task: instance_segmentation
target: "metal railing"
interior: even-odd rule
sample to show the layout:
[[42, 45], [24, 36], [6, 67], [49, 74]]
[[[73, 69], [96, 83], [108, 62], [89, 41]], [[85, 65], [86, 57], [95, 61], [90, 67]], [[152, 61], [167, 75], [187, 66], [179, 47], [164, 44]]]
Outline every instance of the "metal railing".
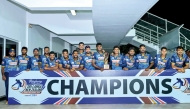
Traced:
[[[168, 19], [164, 19], [153, 14], [147, 12], [137, 23], [134, 27], [136, 29], [137, 37], [154, 44], [157, 45], [159, 45], [159, 37], [160, 37], [164, 34], [173, 29], [180, 26], [167, 20]], [[189, 39], [185, 36], [190, 36], [190, 30], [186, 28], [182, 27], [180, 30], [180, 45], [184, 47], [185, 49], [190, 48], [190, 39]]]

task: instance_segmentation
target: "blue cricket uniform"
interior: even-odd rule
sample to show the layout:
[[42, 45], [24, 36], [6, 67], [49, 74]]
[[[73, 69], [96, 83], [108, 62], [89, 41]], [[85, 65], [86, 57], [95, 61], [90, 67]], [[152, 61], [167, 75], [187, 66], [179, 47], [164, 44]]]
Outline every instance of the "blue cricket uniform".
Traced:
[[68, 60], [64, 59], [63, 55], [59, 60], [59, 64], [61, 64], [63, 68], [67, 68], [65, 67], [70, 66], [69, 60], [70, 58]]
[[18, 65], [19, 71], [23, 71], [28, 69], [27, 68], [30, 56], [27, 56], [23, 57], [22, 55], [18, 55], [17, 57], [18, 61]]
[[54, 58], [54, 60], [50, 60], [50, 58], [47, 58], [46, 61], [46, 65], [48, 65], [49, 69], [51, 67], [55, 67], [57, 63], [58, 65], [59, 61], [57, 58]]
[[39, 61], [41, 64], [41, 68], [44, 69], [46, 62], [47, 64], [47, 58], [49, 58], [44, 55], [40, 55], [40, 57]]
[[94, 58], [94, 56], [93, 55], [89, 56], [85, 55], [85, 57], [84, 55], [81, 61], [81, 63], [84, 67], [85, 68], [88, 70], [95, 70], [95, 69], [92, 65], [92, 61]]
[[85, 52], [81, 53], [78, 52], [78, 56], [81, 61], [83, 59], [81, 58], [87, 54]]
[[[122, 70], [122, 62], [123, 56], [122, 55], [114, 56], [110, 55], [110, 65], [113, 71], [114, 70]], [[117, 62], [119, 65], [120, 66], [116, 66]]]
[[104, 53], [101, 54], [97, 52], [94, 53], [94, 58], [96, 66], [101, 67], [99, 68], [104, 68]]
[[189, 64], [189, 60], [186, 54], [183, 54], [182, 58], [180, 60], [180, 57], [176, 54], [178, 53], [176, 53], [172, 56], [171, 61], [173, 64], [174, 62], [176, 67], [182, 68], [184, 64]]
[[171, 61], [170, 56], [169, 58], [166, 54], [166, 57], [162, 59], [160, 54], [158, 54], [155, 56], [155, 61], [154, 62], [155, 68], [156, 66], [159, 70], [163, 68], [166, 69], [170, 69], [171, 65]]
[[35, 56], [31, 56], [33, 57], [30, 57], [28, 65], [28, 69], [29, 69], [33, 71], [39, 71], [40, 69], [38, 64], [40, 59], [40, 55], [37, 59]]
[[153, 58], [150, 56], [151, 55], [146, 53], [143, 57], [142, 54], [137, 54], [138, 70], [139, 69], [145, 69], [149, 67], [150, 63], [154, 62]]
[[124, 56], [122, 63], [123, 63], [123, 67], [125, 67], [129, 69], [130, 70], [132, 70], [137, 69], [138, 65], [137, 61], [137, 57], [135, 56], [132, 57], [134, 58], [130, 58], [129, 56]]
[[70, 59], [69, 64], [70, 62], [70, 67], [73, 68], [79, 68], [80, 66], [81, 64], [82, 66], [81, 60], [79, 59], [75, 61], [74, 59]]

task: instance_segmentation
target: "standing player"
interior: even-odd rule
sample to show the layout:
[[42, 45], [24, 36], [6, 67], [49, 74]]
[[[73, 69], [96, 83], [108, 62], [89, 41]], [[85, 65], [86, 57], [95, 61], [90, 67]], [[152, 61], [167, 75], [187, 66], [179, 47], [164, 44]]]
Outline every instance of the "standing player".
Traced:
[[49, 58], [47, 58], [46, 63], [44, 69], [47, 70], [58, 70], [58, 61], [55, 56], [55, 54], [52, 50], [49, 54]]
[[79, 54], [78, 52], [79, 56], [80, 61], [85, 54], [84, 49], [84, 44], [85, 43], [81, 42], [79, 44], [79, 52], [78, 50]]
[[134, 47], [130, 47], [132, 48], [129, 48], [129, 52], [127, 54], [129, 55], [125, 55], [123, 59], [123, 70], [132, 70], [137, 69], [138, 65], [137, 64], [137, 57], [135, 55], [135, 51]]
[[6, 105], [8, 102], [8, 94], [9, 80], [9, 72], [12, 71], [17, 71], [18, 60], [19, 59], [15, 58], [15, 50], [14, 49], [10, 49], [9, 53], [9, 57], [4, 58], [2, 62], [1, 70], [2, 76], [2, 80], [6, 81], [5, 82], [6, 92]]
[[82, 70], [95, 70], [95, 69], [92, 65], [93, 56], [91, 52], [90, 46], [86, 46], [85, 49], [85, 51], [86, 55], [84, 55], [81, 61], [82, 65], [82, 66], [84, 69]]
[[18, 55], [17, 57], [18, 61], [18, 65], [19, 71], [23, 71], [28, 69], [27, 68], [30, 56], [27, 55], [27, 49], [28, 51], [27, 47], [22, 47], [22, 51], [21, 49], [22, 55]]
[[73, 59], [70, 59], [70, 66], [71, 72], [76, 71], [82, 70], [82, 66], [81, 61], [78, 56], [78, 52], [79, 51], [75, 50], [73, 52]]
[[112, 70], [122, 70], [122, 58], [123, 58], [121, 54], [120, 56], [120, 50], [118, 46], [114, 46], [113, 51], [113, 55], [110, 55], [110, 66]]
[[69, 64], [69, 56], [67, 48], [66, 50], [65, 48], [62, 52], [62, 56], [59, 61], [59, 69], [62, 70], [69, 72], [70, 65]]
[[138, 50], [140, 50], [140, 54], [137, 54], [137, 57], [138, 61], [137, 59], [138, 63], [138, 69], [145, 69], [147, 71], [154, 65], [154, 61], [150, 55], [151, 54], [146, 53], [146, 49], [145, 45], [141, 44], [143, 45], [140, 45], [140, 49]]
[[185, 69], [188, 69], [189, 65], [189, 61], [187, 56], [184, 52], [184, 51], [183, 47], [179, 46], [178, 46], [176, 50], [177, 50], [177, 53], [174, 54], [171, 59], [172, 64], [172, 68], [178, 70], [176, 71], [181, 72], [185, 73]]
[[35, 71], [39, 71], [40, 70], [39, 63], [40, 58], [39, 53], [39, 51], [36, 47], [33, 51], [34, 56], [30, 57], [27, 69], [30, 70]]
[[104, 71], [104, 64], [108, 64], [104, 62], [106, 61], [107, 63], [108, 55], [108, 54], [104, 52], [103, 53], [102, 44], [101, 43], [97, 43], [96, 46], [97, 52], [94, 53], [94, 58], [92, 62], [92, 64], [95, 68], [95, 69], [99, 70]]
[[39, 63], [40, 71], [42, 72], [45, 66], [47, 58], [49, 57], [49, 50], [50, 52], [49, 47], [44, 47], [44, 55], [41, 55], [40, 58]]
[[157, 54], [155, 57], [154, 66], [155, 64], [155, 72], [160, 73], [164, 70], [166, 69], [170, 69], [171, 64], [171, 60], [170, 59], [167, 55], [167, 48], [166, 47], [162, 47], [161, 50], [161, 54]]

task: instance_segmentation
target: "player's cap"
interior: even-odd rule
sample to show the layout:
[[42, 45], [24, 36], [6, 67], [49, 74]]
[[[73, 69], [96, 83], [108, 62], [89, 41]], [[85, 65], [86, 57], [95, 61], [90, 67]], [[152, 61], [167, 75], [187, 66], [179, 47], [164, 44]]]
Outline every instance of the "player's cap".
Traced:
[[86, 48], [84, 49], [90, 48], [90, 46], [88, 45], [84, 47]]
[[33, 49], [33, 53], [35, 50], [39, 51], [39, 49], [35, 48]]
[[11, 52], [15, 52], [15, 48], [14, 50], [13, 48], [9, 50], [9, 54]]

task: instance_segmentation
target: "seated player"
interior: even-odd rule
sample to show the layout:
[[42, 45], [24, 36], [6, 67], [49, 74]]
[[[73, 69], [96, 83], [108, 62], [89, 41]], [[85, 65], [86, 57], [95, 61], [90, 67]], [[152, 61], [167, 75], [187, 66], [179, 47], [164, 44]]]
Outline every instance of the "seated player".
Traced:
[[65, 48], [62, 52], [62, 56], [59, 60], [59, 69], [65, 71], [69, 72], [69, 66], [70, 68], [69, 61], [69, 56], [67, 48], [66, 50]]
[[[97, 52], [96, 52], [92, 55], [94, 55], [94, 60], [93, 58], [92, 64], [96, 70], [99, 70], [104, 71], [105, 67], [104, 69], [104, 64], [106, 64], [107, 66], [108, 62], [108, 55], [102, 48], [102, 44], [101, 43], [97, 43], [96, 46]], [[108, 66], [109, 68], [109, 65]]]
[[137, 57], [135, 55], [135, 51], [134, 47], [130, 47], [132, 48], [129, 48], [129, 52], [127, 54], [129, 55], [125, 55], [123, 59], [123, 70], [132, 70], [137, 69], [138, 65], [137, 64]]
[[171, 63], [170, 57], [167, 56], [167, 48], [166, 47], [162, 47], [161, 50], [161, 54], [157, 54], [155, 57], [154, 66], [155, 64], [155, 72], [160, 73], [166, 69], [170, 69]]
[[[172, 68], [177, 70], [179, 72], [185, 73], [185, 69], [188, 69], [189, 65], [189, 60], [187, 56], [184, 52], [184, 48], [180, 46], [178, 46], [176, 50], [178, 52], [174, 54], [171, 59]], [[185, 67], [184, 65], [185, 63]]]
[[83, 67], [82, 66], [81, 61], [78, 56], [78, 52], [79, 51], [75, 50], [73, 52], [73, 59], [70, 59], [69, 64], [70, 62], [70, 68], [71, 72], [76, 71], [82, 70]]
[[45, 68], [43, 69], [48, 70], [58, 70], [58, 64], [59, 60], [57, 58], [56, 60], [55, 54], [52, 50], [49, 54], [49, 59], [48, 57], [46, 61]]
[[30, 56], [27, 55], [27, 49], [28, 51], [27, 47], [22, 47], [22, 51], [21, 49], [22, 55], [18, 55], [17, 57], [18, 61], [18, 65], [19, 71], [23, 71], [27, 70], [27, 68]]
[[93, 55], [91, 51], [90, 46], [86, 46], [85, 48], [85, 52], [86, 54], [82, 57], [81, 64], [82, 64], [83, 70], [95, 70], [95, 69], [92, 65]]
[[140, 49], [140, 54], [137, 54], [136, 58], [137, 57], [138, 70], [139, 69], [145, 69], [147, 71], [154, 65], [154, 61], [150, 55], [151, 54], [146, 53], [146, 49], [145, 45], [141, 44], [143, 45], [140, 45], [139, 51]]
[[6, 57], [3, 59], [1, 68], [2, 78], [5, 82], [6, 94], [6, 104], [8, 104], [8, 96], [9, 82], [9, 72], [12, 71], [17, 71], [18, 60], [19, 59], [15, 58], [15, 50], [14, 49], [10, 49], [9, 52], [9, 57]]
[[120, 50], [118, 46], [114, 46], [113, 51], [113, 55], [110, 55], [110, 66], [112, 70], [122, 70], [122, 57], [123, 59], [122, 54], [121, 56], [119, 50], [120, 52]]
[[39, 51], [36, 47], [33, 51], [34, 56], [30, 57], [29, 62], [27, 68], [27, 70], [38, 71], [40, 70], [39, 63], [40, 58], [39, 53]]

